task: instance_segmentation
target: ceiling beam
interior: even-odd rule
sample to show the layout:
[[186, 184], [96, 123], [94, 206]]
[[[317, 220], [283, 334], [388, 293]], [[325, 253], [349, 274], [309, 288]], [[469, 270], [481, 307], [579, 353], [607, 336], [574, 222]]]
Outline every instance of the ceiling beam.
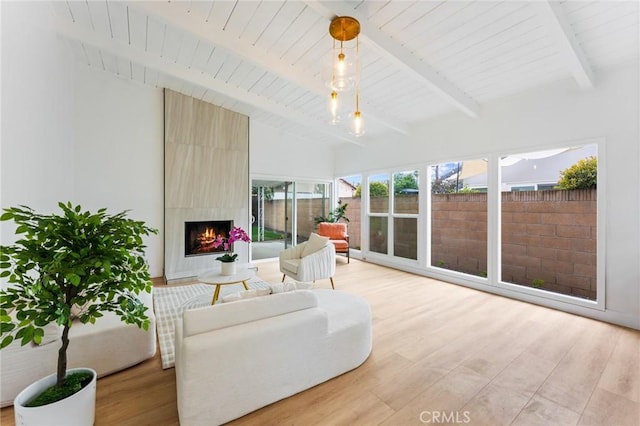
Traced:
[[[241, 58], [243, 61], [265, 69], [282, 79], [291, 82], [324, 98], [328, 95], [327, 89], [322, 81], [305, 72], [296, 69], [296, 67], [269, 55], [265, 51], [245, 42], [234, 36], [230, 36], [227, 32], [214, 28], [195, 16], [184, 13], [184, 8], [179, 8], [178, 2], [139, 2], [135, 1], [128, 3], [128, 6], [171, 26], [221, 48], [230, 54]], [[372, 106], [364, 104], [361, 109], [369, 118], [392, 130], [408, 135], [409, 131], [408, 125], [393, 118], [387, 113], [377, 111]]]
[[594, 74], [584, 52], [576, 38], [575, 34], [562, 8], [561, 4], [556, 1], [548, 0], [549, 1], [534, 2], [551, 35], [554, 39], [560, 51], [561, 56], [568, 65], [573, 77], [581, 88], [592, 88], [594, 85]]
[[300, 112], [269, 100], [265, 98], [228, 84], [199, 71], [188, 68], [174, 62], [135, 48], [116, 39], [109, 39], [99, 36], [95, 32], [82, 29], [80, 25], [58, 19], [55, 24], [55, 29], [58, 34], [69, 39], [78, 41], [115, 56], [166, 74], [173, 77], [189, 82], [219, 93], [264, 111], [278, 115], [288, 120], [292, 120], [299, 124], [305, 125], [316, 131], [338, 139], [362, 146], [364, 142], [308, 117]]
[[383, 54], [409, 72], [426, 86], [430, 90], [434, 92], [447, 102], [471, 117], [476, 118], [479, 114], [479, 105], [471, 98], [440, 75], [429, 65], [415, 56], [405, 47], [378, 29], [376, 25], [369, 22], [367, 17], [360, 10], [354, 9], [352, 5], [341, 1], [319, 1], [309, 0], [305, 3], [329, 19], [329, 20], [336, 16], [351, 16], [357, 19], [361, 25], [361, 36], [380, 48]]

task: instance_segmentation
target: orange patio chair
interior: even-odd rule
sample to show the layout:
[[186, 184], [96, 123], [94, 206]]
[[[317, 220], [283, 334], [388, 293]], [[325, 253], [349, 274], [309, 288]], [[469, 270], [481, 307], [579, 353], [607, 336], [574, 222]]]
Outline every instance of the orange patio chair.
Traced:
[[336, 253], [341, 253], [346, 254], [348, 263], [350, 263], [349, 237], [347, 231], [347, 225], [344, 223], [336, 223], [322, 222], [318, 224], [318, 234], [322, 236], [329, 237], [330, 242], [334, 244]]

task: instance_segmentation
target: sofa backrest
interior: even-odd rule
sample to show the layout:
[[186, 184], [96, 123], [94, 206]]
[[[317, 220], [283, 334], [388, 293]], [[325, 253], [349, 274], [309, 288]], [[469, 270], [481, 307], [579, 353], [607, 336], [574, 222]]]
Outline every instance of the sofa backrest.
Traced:
[[318, 303], [316, 295], [311, 291], [299, 290], [290, 292], [276, 294], [248, 299], [244, 299], [234, 302], [215, 305], [203, 308], [188, 310], [183, 313], [183, 338], [210, 331], [258, 320], [316, 307]]

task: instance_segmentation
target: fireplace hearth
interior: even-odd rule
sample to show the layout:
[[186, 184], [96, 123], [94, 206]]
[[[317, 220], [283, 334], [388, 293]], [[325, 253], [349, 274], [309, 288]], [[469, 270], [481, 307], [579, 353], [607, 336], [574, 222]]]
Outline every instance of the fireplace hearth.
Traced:
[[212, 221], [203, 221], [185, 222], [185, 257], [197, 256], [214, 254], [224, 252], [223, 246], [216, 248], [213, 247], [213, 243], [218, 236], [222, 238], [227, 238], [233, 226], [233, 220], [216, 220]]

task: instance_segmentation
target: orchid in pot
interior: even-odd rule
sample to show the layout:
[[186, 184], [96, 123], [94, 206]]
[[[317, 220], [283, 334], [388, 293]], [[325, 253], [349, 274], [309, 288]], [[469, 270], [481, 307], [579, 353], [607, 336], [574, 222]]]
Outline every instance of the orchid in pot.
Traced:
[[247, 233], [240, 227], [235, 227], [229, 232], [229, 236], [225, 238], [220, 235], [218, 235], [213, 243], [213, 247], [216, 248], [223, 247], [225, 253], [217, 258], [221, 263], [222, 271], [222, 275], [233, 275], [235, 272], [235, 264], [238, 254], [233, 252], [233, 243], [239, 241], [243, 241], [248, 243], [252, 242]]

